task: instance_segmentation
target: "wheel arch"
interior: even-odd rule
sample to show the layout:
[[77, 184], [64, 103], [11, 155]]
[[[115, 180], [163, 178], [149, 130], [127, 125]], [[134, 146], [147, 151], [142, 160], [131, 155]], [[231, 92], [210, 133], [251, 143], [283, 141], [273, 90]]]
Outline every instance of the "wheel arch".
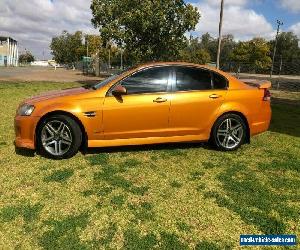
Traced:
[[249, 143], [250, 143], [250, 130], [249, 123], [247, 118], [242, 112], [236, 111], [227, 111], [223, 113], [218, 116], [215, 120], [211, 129], [210, 136], [211, 139], [213, 128], [218, 119], [223, 116], [229, 114], [235, 114], [241, 117], [245, 123], [247, 131], [246, 129], [246, 141], [244, 142]]
[[79, 126], [82, 133], [82, 142], [80, 148], [80, 149], [84, 149], [87, 148], [88, 136], [84, 126], [79, 118], [75, 115], [70, 112], [61, 110], [55, 110], [57, 111], [52, 111], [47, 113], [42, 116], [41, 117], [38, 122], [35, 129], [35, 147], [37, 147], [37, 131], [39, 127], [45, 118], [55, 115], [64, 115], [69, 117], [73, 119]]

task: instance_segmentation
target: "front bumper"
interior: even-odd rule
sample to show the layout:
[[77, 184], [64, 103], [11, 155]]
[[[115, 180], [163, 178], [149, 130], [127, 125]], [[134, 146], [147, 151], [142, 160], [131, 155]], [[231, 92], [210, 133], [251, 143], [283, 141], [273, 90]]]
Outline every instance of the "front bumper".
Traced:
[[17, 115], [15, 118], [14, 122], [15, 134], [15, 146], [18, 147], [22, 148], [35, 149], [35, 130], [40, 117], [32, 116], [21, 116]]

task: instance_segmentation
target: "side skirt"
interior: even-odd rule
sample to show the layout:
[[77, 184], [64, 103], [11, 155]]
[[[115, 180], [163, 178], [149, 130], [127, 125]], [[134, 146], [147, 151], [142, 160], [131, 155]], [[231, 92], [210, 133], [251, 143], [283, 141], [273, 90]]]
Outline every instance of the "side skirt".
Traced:
[[88, 147], [105, 147], [118, 146], [135, 145], [156, 144], [160, 143], [181, 142], [199, 142], [208, 141], [208, 138], [201, 138], [201, 136], [197, 135], [185, 135], [187, 136], [182, 136], [162, 137], [157, 137], [137, 138], [124, 139], [104, 140], [89, 140], [88, 143]]

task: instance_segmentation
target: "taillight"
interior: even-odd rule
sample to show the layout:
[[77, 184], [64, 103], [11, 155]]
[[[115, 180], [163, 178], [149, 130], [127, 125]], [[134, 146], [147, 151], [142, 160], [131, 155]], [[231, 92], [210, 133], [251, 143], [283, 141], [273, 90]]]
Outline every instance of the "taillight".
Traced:
[[270, 101], [271, 99], [271, 94], [269, 90], [268, 89], [264, 89], [264, 95], [263, 100], [266, 101]]

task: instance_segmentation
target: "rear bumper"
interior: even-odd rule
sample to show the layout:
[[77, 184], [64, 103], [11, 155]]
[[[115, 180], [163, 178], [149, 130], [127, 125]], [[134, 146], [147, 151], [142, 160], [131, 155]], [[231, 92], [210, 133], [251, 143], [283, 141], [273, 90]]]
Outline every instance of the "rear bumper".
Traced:
[[250, 131], [251, 135], [255, 135], [266, 131], [268, 130], [270, 125], [272, 113], [269, 102], [268, 104], [265, 104], [260, 111], [259, 115], [257, 116], [256, 117], [255, 122], [254, 120], [251, 124]]
[[266, 131], [268, 130], [270, 125], [270, 121], [266, 121], [262, 122], [254, 123], [252, 124], [251, 135], [255, 135]]
[[40, 117], [35, 117], [27, 116], [29, 117], [23, 116], [16, 116], [14, 121], [15, 135], [15, 146], [21, 148], [35, 149], [35, 129]]

